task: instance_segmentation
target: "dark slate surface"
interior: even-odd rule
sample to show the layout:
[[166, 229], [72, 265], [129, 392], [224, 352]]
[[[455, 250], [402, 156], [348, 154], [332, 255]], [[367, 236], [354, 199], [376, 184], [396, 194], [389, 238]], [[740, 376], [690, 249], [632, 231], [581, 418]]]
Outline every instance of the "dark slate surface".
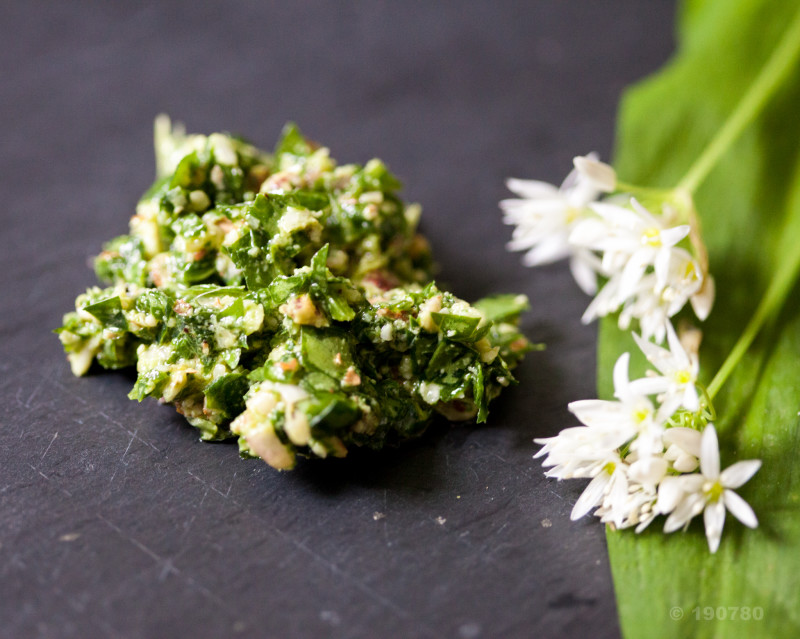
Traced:
[[[530, 272], [503, 249], [509, 233], [496, 209], [506, 175], [560, 180], [577, 152], [610, 152], [616, 105], [622, 87], [660, 66], [673, 47], [671, 2], [568, 2], [350, 3], [106, 2], [5, 2], [0, 29], [2, 280], [4, 309], [0, 315], [0, 637], [172, 637], [177, 636], [354, 637], [615, 637], [619, 633], [602, 527], [589, 522], [569, 523], [569, 511], [581, 487], [547, 481], [532, 456], [534, 436], [548, 436], [571, 424], [566, 402], [593, 395], [595, 330], [578, 322], [585, 303], [562, 264]], [[126, 400], [132, 376], [108, 373], [74, 380], [51, 331], [82, 289], [95, 282], [86, 262], [105, 239], [124, 231], [133, 206], [153, 175], [150, 123], [163, 110], [197, 131], [232, 130], [271, 147], [284, 121], [293, 119], [344, 162], [380, 156], [406, 181], [405, 196], [425, 204], [424, 224], [441, 265], [440, 279], [466, 299], [497, 291], [524, 291], [535, 303], [523, 326], [531, 338], [548, 342], [548, 351], [531, 355], [518, 373], [523, 383], [495, 403], [487, 426], [438, 427], [419, 442], [382, 454], [356, 454], [344, 461], [304, 463], [293, 473], [278, 474], [259, 462], [239, 460], [234, 446], [200, 444], [194, 431], [167, 407]]]

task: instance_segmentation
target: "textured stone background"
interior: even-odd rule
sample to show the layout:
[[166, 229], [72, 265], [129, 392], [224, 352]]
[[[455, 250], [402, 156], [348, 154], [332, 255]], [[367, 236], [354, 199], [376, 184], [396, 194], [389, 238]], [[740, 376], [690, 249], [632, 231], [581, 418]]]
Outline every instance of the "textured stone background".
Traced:
[[[0, 28], [2, 237], [3, 311], [0, 315], [0, 616], [2, 637], [173, 637], [178, 636], [361, 637], [616, 637], [619, 633], [602, 527], [592, 522], [569, 523], [569, 511], [582, 487], [544, 479], [531, 439], [571, 425], [566, 402], [594, 395], [594, 330], [578, 321], [586, 302], [562, 264], [531, 272], [503, 250], [510, 233], [497, 209], [507, 175], [561, 180], [575, 154], [596, 150], [609, 157], [619, 91], [659, 66], [673, 49], [671, 1], [409, 2], [33, 2], [6, 3]], [[234, 445], [199, 443], [195, 432], [167, 407], [126, 400], [133, 376], [122, 372], [73, 379], [52, 330], [93, 276], [86, 263], [106, 239], [123, 232], [136, 200], [152, 179], [151, 119], [163, 110], [198, 132], [231, 130], [271, 148], [284, 122], [292, 118], [343, 162], [382, 157], [406, 184], [404, 195], [424, 205], [423, 225], [442, 268], [438, 279], [469, 300], [494, 291], [524, 292], [534, 302], [523, 329], [548, 350], [530, 355], [518, 373], [521, 383], [496, 402], [485, 427], [438, 425], [423, 440], [383, 454], [358, 453], [343, 461], [302, 463], [293, 473], [278, 474], [259, 462], [239, 460]]]

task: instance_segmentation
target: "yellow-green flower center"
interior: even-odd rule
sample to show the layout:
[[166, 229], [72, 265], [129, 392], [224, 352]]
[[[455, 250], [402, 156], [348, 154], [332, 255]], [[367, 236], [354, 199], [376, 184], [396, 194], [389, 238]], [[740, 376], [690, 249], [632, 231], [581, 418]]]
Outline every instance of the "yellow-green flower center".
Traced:
[[710, 502], [717, 502], [721, 498], [724, 491], [723, 487], [719, 481], [715, 481], [705, 492]]
[[566, 209], [565, 214], [565, 223], [569, 224], [576, 220], [582, 213], [582, 209], [570, 206]]
[[683, 274], [683, 279], [687, 281], [693, 281], [698, 279], [697, 269], [692, 261], [686, 261]]
[[691, 373], [687, 370], [676, 371], [673, 375], [673, 378], [675, 382], [682, 385], [687, 384], [692, 381], [692, 377]]
[[660, 235], [660, 230], [653, 227], [645, 230], [642, 235], [642, 243], [649, 246], [656, 247], [660, 247], [662, 243]]
[[615, 471], [616, 465], [615, 463], [610, 461], [604, 465], [602, 471], [610, 475]]
[[648, 419], [651, 413], [651, 411], [647, 408], [642, 408], [637, 410], [633, 414], [633, 418], [636, 423], [641, 423]]

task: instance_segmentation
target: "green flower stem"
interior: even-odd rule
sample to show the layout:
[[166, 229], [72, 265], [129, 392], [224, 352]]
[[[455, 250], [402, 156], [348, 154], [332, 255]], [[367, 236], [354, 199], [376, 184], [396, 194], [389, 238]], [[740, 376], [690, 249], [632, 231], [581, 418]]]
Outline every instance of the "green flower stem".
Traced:
[[[707, 394], [712, 400], [724, 384], [751, 344], [766, 321], [774, 316], [782, 307], [800, 272], [800, 250], [792, 252], [788, 259], [781, 264], [770, 283], [756, 311], [726, 359], [707, 388]], [[800, 213], [800, 209], [793, 214]]]
[[800, 53], [800, 10], [787, 29], [782, 39], [737, 107], [700, 156], [694, 163], [680, 182], [678, 186], [694, 194], [721, 157], [736, 140], [743, 130], [751, 123], [780, 85], [795, 63]]
[[640, 186], [618, 181], [617, 180], [615, 191], [615, 193], [624, 193], [636, 195], [640, 193], [644, 195], [655, 197], [668, 198], [672, 197], [674, 193], [674, 189], [657, 188]]
[[[781, 84], [796, 63], [800, 52], [800, 11], [798, 11], [778, 45], [739, 104], [697, 160], [692, 165], [677, 187], [694, 194], [722, 156], [760, 112]], [[771, 281], [755, 313], [706, 390], [709, 401], [714, 398], [744, 355], [767, 320], [773, 317], [783, 305], [787, 296], [800, 273], [800, 251], [795, 251], [787, 261], [783, 262]]]

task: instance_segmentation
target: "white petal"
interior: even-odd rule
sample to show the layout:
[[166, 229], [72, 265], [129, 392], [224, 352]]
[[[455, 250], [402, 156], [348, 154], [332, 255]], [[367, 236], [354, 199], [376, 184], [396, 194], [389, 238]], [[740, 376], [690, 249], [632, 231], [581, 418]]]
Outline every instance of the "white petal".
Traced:
[[638, 285], [645, 273], [647, 267], [651, 261], [651, 251], [648, 249], [642, 249], [636, 251], [629, 259], [622, 272], [619, 287], [619, 295], [621, 299], [626, 299], [634, 294]]
[[679, 475], [678, 478], [681, 482], [683, 489], [686, 493], [694, 493], [697, 498], [701, 501], [700, 507], [696, 510], [695, 515], [700, 513], [704, 507], [705, 502], [705, 498], [702, 494], [702, 487], [706, 484], [706, 480], [702, 474], [698, 473]]
[[656, 421], [664, 424], [670, 420], [670, 419], [680, 407], [682, 402], [682, 395], [676, 395], [673, 391], [660, 398], [662, 402], [656, 416]]
[[667, 443], [675, 444], [688, 453], [699, 458], [700, 454], [701, 434], [700, 432], [691, 428], [681, 427], [673, 427], [666, 430], [663, 437]]
[[726, 508], [743, 524], [751, 528], [756, 528], [758, 525], [758, 521], [753, 510], [747, 502], [736, 493], [730, 490], [723, 491], [723, 498]]
[[603, 269], [601, 261], [596, 254], [589, 250], [581, 247], [575, 247], [574, 253], [576, 258], [580, 259], [582, 261], [588, 266], [598, 273], [602, 273], [604, 275], [608, 275]]
[[623, 506], [627, 500], [628, 492], [628, 482], [624, 472], [614, 472], [611, 481], [613, 485], [606, 501], [608, 505], [613, 511], [613, 519], [614, 523], [618, 528], [622, 527], [625, 516], [625, 510]]
[[663, 443], [661, 437], [663, 430], [660, 425], [649, 422], [645, 422], [639, 426], [638, 435], [631, 443], [631, 449], [637, 452], [639, 456], [643, 458], [659, 454], [663, 451]]
[[582, 219], [574, 224], [569, 236], [569, 242], [574, 245], [583, 247], [592, 248], [609, 236], [610, 230], [607, 224], [598, 219], [591, 218], [587, 219]]
[[661, 372], [668, 372], [668, 368], [664, 367], [665, 361], [670, 359], [670, 353], [666, 349], [662, 348], [637, 334], [633, 332], [633, 337], [640, 349], [649, 361]]
[[689, 369], [691, 364], [689, 357], [685, 350], [672, 325], [669, 321], [666, 326], [667, 334], [667, 341], [669, 346], [669, 350], [675, 362], [676, 368], [681, 369]]
[[573, 159], [573, 164], [580, 174], [587, 178], [600, 190], [604, 192], [612, 192], [616, 187], [616, 174], [613, 168], [607, 164], [587, 157], [578, 156]]
[[711, 554], [715, 553], [718, 549], [725, 520], [725, 505], [721, 500], [706, 506], [704, 513], [704, 517], [705, 529], [709, 547]]
[[743, 460], [732, 465], [725, 469], [720, 475], [720, 481], [724, 487], [733, 489], [738, 488], [748, 481], [761, 467], [761, 460]]
[[558, 479], [560, 481], [564, 479], [572, 478], [572, 476], [564, 471], [563, 467], [556, 467], [544, 473], [545, 477]]
[[615, 474], [613, 474], [614, 486], [612, 493], [614, 496], [620, 499], [624, 498], [628, 493], [628, 481], [625, 469], [625, 465], [620, 461], [617, 462]]
[[610, 477], [608, 473], [602, 472], [590, 482], [577, 501], [574, 506], [570, 516], [571, 520], [575, 520], [579, 519], [585, 515], [602, 501], [603, 493]]
[[619, 402], [593, 399], [591, 400], [580, 400], [574, 401], [568, 404], [568, 410], [574, 414], [581, 422], [587, 425], [604, 424], [612, 423], [619, 417], [621, 406]]
[[650, 514], [645, 516], [640, 523], [636, 526], [635, 531], [638, 534], [644, 531], [654, 519], [656, 515], [655, 511], [650, 513]]
[[668, 464], [666, 460], [661, 457], [656, 456], [652, 456], [638, 460], [631, 465], [629, 471], [629, 477], [634, 481], [647, 486], [654, 486], [660, 482], [666, 473]]
[[630, 354], [626, 352], [621, 355], [615, 364], [613, 371], [613, 380], [615, 392], [615, 396], [619, 397], [625, 394], [628, 384], [628, 371], [630, 356]]
[[[640, 322], [643, 319], [649, 319], [652, 325], [649, 330], [649, 336], [652, 336], [657, 343], [663, 343], [665, 338], [665, 325], [668, 320], [668, 318], [660, 313], [657, 313], [655, 309], [648, 318], [640, 318]], [[643, 335], [647, 336], [644, 330]]]
[[510, 178], [506, 180], [506, 187], [516, 194], [523, 198], [536, 199], [547, 197], [555, 197], [558, 193], [558, 187], [542, 181], [534, 180], [525, 180], [514, 178]]
[[667, 519], [664, 526], [664, 533], [670, 533], [686, 525], [695, 516], [699, 514], [698, 507], [702, 502], [696, 494], [687, 495], [687, 496], [678, 503]]
[[613, 279], [606, 283], [589, 305], [580, 320], [585, 324], [589, 323], [600, 316], [604, 316], [615, 310], [619, 305], [615, 298], [615, 284], [616, 280]]
[[503, 221], [507, 223], [512, 223], [516, 224], [528, 220], [531, 216], [528, 214], [530, 210], [529, 205], [538, 200], [530, 200], [514, 198], [510, 198], [499, 201], [499, 207], [503, 212], [505, 217], [510, 218]]
[[631, 381], [629, 387], [631, 393], [642, 395], [654, 395], [666, 392], [669, 388], [671, 384], [670, 380], [662, 376], [656, 377], [646, 377]]
[[701, 444], [700, 465], [702, 474], [707, 478], [712, 480], [719, 478], [720, 472], [720, 461], [717, 435], [713, 424], [709, 423], [702, 432], [701, 439]]
[[516, 227], [513, 232], [511, 240], [506, 245], [507, 251], [520, 251], [527, 250], [535, 246], [546, 238], [549, 234], [520, 227]]
[[713, 306], [715, 295], [715, 283], [713, 278], [709, 275], [705, 275], [702, 287], [699, 292], [692, 296], [690, 299], [691, 304], [696, 316], [703, 322], [708, 316]]
[[572, 250], [561, 233], [543, 239], [539, 244], [526, 253], [522, 260], [524, 265], [529, 267], [547, 264], [560, 260], [569, 256]]
[[687, 384], [682, 400], [683, 407], [692, 412], [697, 412], [699, 409], [699, 398], [695, 384]]
[[515, 226], [512, 233], [512, 243], [517, 251], [533, 245], [550, 235], [559, 231], [566, 232], [563, 207], [547, 212], [534, 210], [541, 207], [527, 204], [523, 207], [504, 210], [503, 223]]
[[690, 231], [690, 225], [684, 225], [663, 230], [660, 234], [660, 238], [663, 245], [669, 247], [673, 246], [688, 235]]
[[[568, 174], [560, 186], [559, 191], [563, 194], [568, 194], [580, 186], [581, 176], [577, 169], [573, 168]], [[593, 154], [589, 154], [590, 157], [594, 157]]]
[[[641, 248], [640, 240], [632, 234], [614, 228], [604, 237], [599, 239], [593, 248], [603, 251], [607, 253], [604, 257], [608, 266], [609, 271], [620, 270], [629, 256]], [[610, 263], [617, 263], [616, 267], [612, 267]]]
[[699, 463], [696, 457], [687, 453], [682, 453], [677, 457], [673, 463], [673, 468], [682, 473], [690, 473], [695, 471], [698, 467]]
[[541, 225], [550, 226], [563, 226], [566, 212], [570, 206], [560, 196], [541, 199], [503, 200], [500, 204], [502, 210], [510, 217], [516, 218], [518, 224], [529, 227], [533, 227]]
[[613, 225], [625, 229], [632, 230], [638, 228], [641, 224], [640, 218], [632, 210], [614, 204], [606, 203], [594, 203], [589, 206], [593, 210], [602, 218]]
[[587, 325], [589, 324], [599, 317], [607, 314], [603, 311], [601, 303], [598, 301], [598, 297], [595, 297], [583, 314], [581, 318], [582, 324]]
[[670, 476], [663, 479], [660, 483], [658, 489], [658, 499], [655, 506], [655, 510], [660, 514], [670, 514], [675, 508], [684, 494], [681, 481], [679, 477]]
[[594, 295], [597, 291], [597, 275], [593, 268], [585, 260], [578, 256], [574, 256], [570, 262], [570, 269], [575, 280], [583, 292], [589, 295]]
[[649, 227], [663, 228], [661, 221], [655, 217], [653, 215], [648, 209], [641, 205], [639, 201], [632, 197], [631, 200], [631, 205], [638, 215], [641, 221], [642, 221]]
[[667, 246], [658, 251], [654, 261], [654, 268], [656, 279], [656, 289], [661, 292], [667, 285], [669, 279], [669, 275], [671, 258], [671, 250]]

